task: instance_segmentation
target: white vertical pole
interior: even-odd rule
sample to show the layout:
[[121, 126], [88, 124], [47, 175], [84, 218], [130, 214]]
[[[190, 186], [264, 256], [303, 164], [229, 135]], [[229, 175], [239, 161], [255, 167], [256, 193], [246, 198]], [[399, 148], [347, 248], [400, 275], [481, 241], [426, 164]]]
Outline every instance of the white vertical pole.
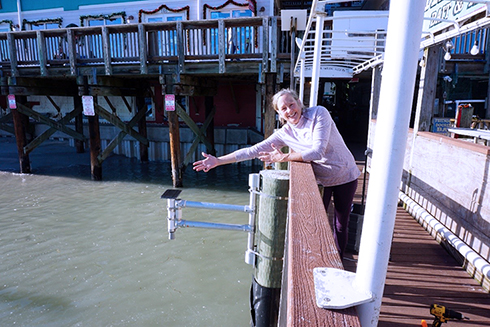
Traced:
[[22, 19], [21, 12], [22, 14], [21, 0], [17, 0], [17, 11], [18, 21], [19, 31], [22, 30]]
[[377, 326], [384, 288], [395, 221], [396, 212], [409, 124], [421, 37], [423, 17], [426, 0], [397, 1], [390, 8], [386, 46], [377, 122], [373, 148], [372, 166], [370, 176], [359, 256], [355, 282], [360, 289], [371, 291], [375, 301], [357, 306], [362, 327]]
[[323, 39], [324, 19], [326, 15], [324, 12], [315, 12], [316, 18], [316, 28], [315, 35], [314, 54], [312, 72], [310, 95], [309, 108], [317, 105], [318, 92], [319, 84], [319, 80], [321, 61], [321, 55]]
[[[299, 85], [300, 83], [299, 90], [299, 98], [303, 104], [304, 102], [304, 90], [305, 78], [304, 74], [305, 64], [305, 59], [301, 57], [300, 66], [300, 78]], [[303, 51], [302, 55], [304, 58], [304, 53]]]

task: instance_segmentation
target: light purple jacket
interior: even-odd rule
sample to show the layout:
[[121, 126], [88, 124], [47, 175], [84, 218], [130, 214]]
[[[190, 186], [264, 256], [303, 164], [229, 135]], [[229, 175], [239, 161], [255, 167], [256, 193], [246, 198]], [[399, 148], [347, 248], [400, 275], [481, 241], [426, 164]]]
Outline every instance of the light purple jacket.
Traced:
[[352, 154], [345, 144], [340, 134], [327, 109], [321, 106], [304, 109], [302, 116], [296, 125], [286, 124], [280, 129], [275, 132], [269, 137], [253, 146], [235, 151], [235, 156], [237, 161], [242, 161], [252, 159], [258, 157], [260, 152], [267, 152], [272, 151], [271, 143], [280, 148], [286, 146], [302, 155], [303, 160], [311, 163], [318, 183], [326, 187], [344, 184], [352, 181], [358, 178], [360, 173]]

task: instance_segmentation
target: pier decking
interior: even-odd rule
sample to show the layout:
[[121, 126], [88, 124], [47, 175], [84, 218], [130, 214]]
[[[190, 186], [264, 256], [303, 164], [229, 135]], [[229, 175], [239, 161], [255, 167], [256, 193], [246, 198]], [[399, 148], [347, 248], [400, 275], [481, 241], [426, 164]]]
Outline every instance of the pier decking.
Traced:
[[[440, 244], [436, 242], [414, 218], [401, 207], [398, 207], [390, 259], [378, 327], [399, 326], [421, 326], [421, 320], [425, 319], [430, 326], [434, 317], [429, 312], [430, 305], [434, 303], [442, 305], [452, 310], [460, 312], [471, 320], [455, 321], [449, 321], [446, 326], [490, 326], [490, 294], [483, 289]], [[356, 271], [357, 254], [347, 253], [344, 259], [345, 270]], [[362, 180], [360, 180], [355, 202], [359, 204], [361, 200]]]

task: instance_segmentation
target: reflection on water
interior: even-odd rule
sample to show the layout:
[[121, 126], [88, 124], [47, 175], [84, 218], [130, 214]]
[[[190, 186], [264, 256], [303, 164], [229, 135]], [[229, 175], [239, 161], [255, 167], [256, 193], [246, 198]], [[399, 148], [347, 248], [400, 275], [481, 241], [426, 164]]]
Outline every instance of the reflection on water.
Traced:
[[[0, 261], [0, 326], [18, 325], [23, 326], [248, 326], [250, 318], [248, 301], [253, 269], [243, 261], [247, 233], [198, 229], [179, 229], [173, 242], [168, 240], [165, 212], [166, 203], [160, 197], [164, 190], [171, 187], [170, 163], [154, 163], [142, 164], [135, 160], [117, 156], [110, 157], [103, 165], [103, 182], [90, 182], [88, 154], [75, 154], [73, 148], [61, 147], [57, 144], [48, 144], [31, 158], [34, 175], [13, 173], [18, 167], [16, 153], [13, 161], [17, 166], [11, 167], [11, 144], [0, 144]], [[207, 174], [186, 170], [181, 198], [190, 200], [244, 205], [248, 203], [248, 175], [254, 169], [233, 165], [219, 168]], [[249, 218], [243, 213], [201, 210], [186, 207], [183, 211], [184, 219], [245, 224]]]

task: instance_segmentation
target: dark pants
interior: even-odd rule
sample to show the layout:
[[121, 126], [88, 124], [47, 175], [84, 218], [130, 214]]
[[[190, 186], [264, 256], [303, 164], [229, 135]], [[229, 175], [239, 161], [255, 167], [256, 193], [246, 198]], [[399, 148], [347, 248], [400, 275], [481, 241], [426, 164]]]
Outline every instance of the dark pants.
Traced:
[[333, 194], [334, 210], [333, 224], [334, 226], [334, 238], [341, 257], [342, 259], [348, 240], [348, 226], [350, 214], [351, 212], [353, 199], [357, 188], [358, 181], [356, 180], [345, 184], [329, 187], [324, 187], [323, 203], [327, 212], [329, 207], [330, 201]]

